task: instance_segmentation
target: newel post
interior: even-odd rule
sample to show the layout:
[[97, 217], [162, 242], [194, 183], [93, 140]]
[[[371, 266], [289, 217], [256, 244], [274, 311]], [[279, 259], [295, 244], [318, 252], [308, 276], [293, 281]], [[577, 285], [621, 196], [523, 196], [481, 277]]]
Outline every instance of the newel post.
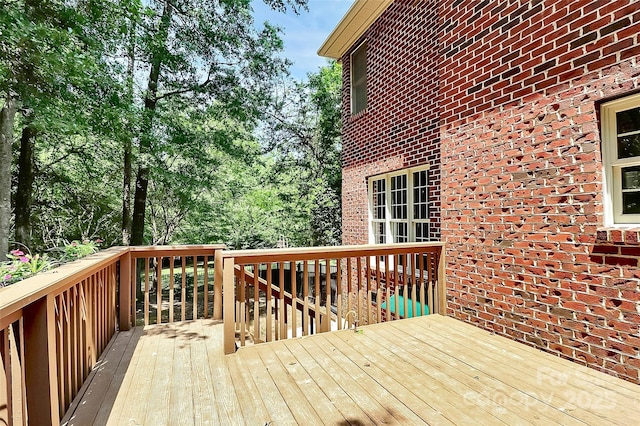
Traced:
[[446, 294], [447, 290], [446, 271], [446, 247], [444, 243], [441, 246], [441, 250], [439, 258], [438, 267], [438, 278], [437, 295], [438, 313], [445, 316], [447, 315], [447, 303]]
[[132, 324], [132, 310], [131, 271], [131, 254], [128, 250], [120, 259], [119, 282], [119, 328], [122, 332], [130, 329]]
[[214, 255], [214, 299], [213, 320], [221, 320], [223, 317], [222, 305], [223, 269], [223, 263], [222, 250], [217, 248]]
[[27, 414], [29, 423], [35, 425], [56, 426], [60, 424], [59, 402], [58, 395], [58, 381], [56, 357], [56, 341], [54, 296], [50, 294], [34, 302], [25, 308], [23, 312], [24, 324], [24, 364]]
[[229, 354], [234, 353], [236, 349], [235, 344], [235, 298], [234, 267], [234, 258], [225, 258], [223, 261], [223, 273], [222, 290], [224, 299], [223, 304], [224, 314], [223, 312], [224, 328], [224, 350], [225, 354]]

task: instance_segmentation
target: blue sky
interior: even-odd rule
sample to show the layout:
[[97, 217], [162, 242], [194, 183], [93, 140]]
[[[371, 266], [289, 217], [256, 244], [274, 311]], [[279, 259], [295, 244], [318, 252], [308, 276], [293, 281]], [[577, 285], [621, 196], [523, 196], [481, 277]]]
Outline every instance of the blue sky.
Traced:
[[252, 4], [255, 12], [255, 20], [257, 25], [261, 26], [264, 21], [268, 21], [283, 28], [284, 33], [282, 37], [284, 44], [284, 51], [281, 56], [289, 58], [294, 63], [290, 70], [293, 77], [298, 80], [305, 78], [307, 73], [315, 71], [325, 63], [326, 59], [319, 57], [316, 52], [352, 4], [353, 0], [309, 0], [308, 5], [309, 11], [302, 11], [298, 16], [291, 12], [284, 14], [273, 11], [260, 0], [253, 0]]

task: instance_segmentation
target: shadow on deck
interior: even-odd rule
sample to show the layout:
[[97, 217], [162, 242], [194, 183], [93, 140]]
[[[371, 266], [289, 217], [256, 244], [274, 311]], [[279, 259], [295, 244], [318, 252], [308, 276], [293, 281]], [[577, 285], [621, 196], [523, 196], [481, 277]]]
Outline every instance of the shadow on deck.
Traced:
[[357, 425], [368, 424], [510, 424], [571, 425], [636, 424], [640, 414], [640, 394], [638, 386], [495, 335], [454, 319], [436, 315], [363, 326], [359, 331], [345, 330], [242, 348], [233, 355], [223, 355], [223, 328], [220, 322], [202, 320], [137, 328], [117, 334], [63, 420], [69, 425], [108, 424], [249, 424]]

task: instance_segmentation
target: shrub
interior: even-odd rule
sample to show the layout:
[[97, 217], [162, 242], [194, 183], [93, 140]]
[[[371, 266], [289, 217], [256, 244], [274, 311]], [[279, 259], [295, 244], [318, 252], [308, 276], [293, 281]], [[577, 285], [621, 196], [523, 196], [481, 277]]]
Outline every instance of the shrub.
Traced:
[[29, 253], [24, 253], [23, 251], [16, 249], [7, 254], [8, 261], [0, 263], [0, 287], [11, 284], [41, 272], [45, 271], [54, 267], [55, 263], [48, 258], [46, 254], [42, 255], [37, 254], [33, 256]]

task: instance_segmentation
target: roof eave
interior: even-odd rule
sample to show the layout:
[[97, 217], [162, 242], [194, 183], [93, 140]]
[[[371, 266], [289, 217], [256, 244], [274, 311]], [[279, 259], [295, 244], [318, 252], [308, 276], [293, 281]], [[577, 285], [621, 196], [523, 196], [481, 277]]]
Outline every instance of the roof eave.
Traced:
[[339, 60], [345, 53], [366, 31], [381, 14], [382, 14], [394, 0], [356, 0], [336, 27], [331, 33], [318, 51], [319, 55], [325, 57]]

